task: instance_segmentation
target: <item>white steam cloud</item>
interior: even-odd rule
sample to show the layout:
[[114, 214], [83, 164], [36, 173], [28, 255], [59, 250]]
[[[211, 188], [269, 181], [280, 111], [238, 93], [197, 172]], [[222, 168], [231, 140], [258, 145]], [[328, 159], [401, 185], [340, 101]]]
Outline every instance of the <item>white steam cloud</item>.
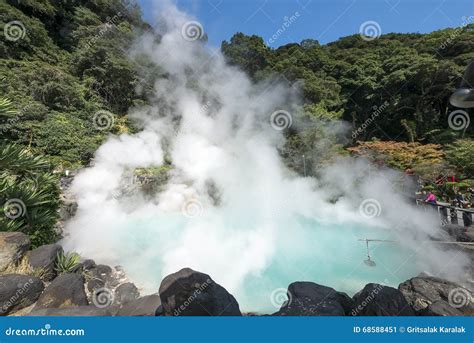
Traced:
[[[284, 141], [283, 131], [275, 130], [270, 121], [272, 113], [281, 109], [293, 115], [299, 105], [297, 91], [286, 86], [267, 83], [254, 84], [238, 69], [227, 65], [219, 51], [208, 51], [200, 41], [182, 39], [183, 24], [193, 20], [170, 5], [160, 11], [164, 32], [159, 42], [151, 35], [144, 35], [134, 48], [132, 55], [145, 56], [159, 67], [164, 77], [155, 82], [155, 93], [150, 106], [131, 110], [130, 117], [143, 127], [141, 133], [109, 138], [96, 153], [93, 166], [83, 170], [75, 179], [72, 188], [79, 205], [78, 213], [67, 225], [64, 241], [65, 248], [104, 263], [123, 266], [131, 279], [148, 292], [156, 292], [163, 277], [184, 267], [189, 267], [207, 273], [235, 295], [244, 311], [274, 309], [271, 303], [271, 292], [293, 281], [310, 280], [352, 293], [368, 282], [382, 282], [387, 279], [394, 285], [422, 270], [453, 278], [460, 275], [466, 261], [464, 256], [440, 249], [436, 245], [418, 243], [431, 237], [440, 238], [438, 218], [411, 205], [397, 191], [397, 172], [374, 170], [366, 161], [349, 159], [341, 160], [324, 169], [320, 178], [298, 177], [285, 166], [278, 152]], [[172, 168], [166, 186], [155, 193], [125, 192], [136, 168], [156, 168], [164, 165], [171, 160]], [[366, 258], [365, 243], [356, 240], [365, 237], [401, 240], [403, 244], [374, 244], [372, 256], [378, 264], [375, 269], [361, 263]], [[366, 199], [374, 199], [381, 209], [372, 219], [361, 215], [359, 205]], [[298, 127], [297, 119], [293, 116], [293, 127]]]

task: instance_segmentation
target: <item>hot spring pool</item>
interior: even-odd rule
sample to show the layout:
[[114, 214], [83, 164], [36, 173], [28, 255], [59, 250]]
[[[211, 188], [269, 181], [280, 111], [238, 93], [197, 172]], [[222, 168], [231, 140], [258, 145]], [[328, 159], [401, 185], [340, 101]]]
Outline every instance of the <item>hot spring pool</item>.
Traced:
[[[282, 303], [286, 289], [290, 283], [297, 281], [312, 281], [347, 293], [351, 296], [369, 282], [386, 284], [397, 287], [399, 283], [419, 273], [416, 261], [417, 255], [400, 245], [392, 243], [370, 243], [370, 256], [376, 263], [375, 267], [367, 266], [363, 261], [367, 258], [366, 243], [357, 239], [396, 239], [388, 230], [356, 224], [324, 224], [315, 219], [299, 218], [280, 223], [275, 227], [274, 222], [266, 224], [264, 220], [257, 224], [249, 219], [238, 222], [230, 218], [223, 220], [219, 217], [187, 218], [179, 214], [161, 214], [151, 218], [129, 219], [115, 225], [113, 237], [95, 237], [101, 243], [103, 255], [97, 255], [97, 249], [93, 248], [97, 261], [123, 266], [130, 279], [142, 290], [142, 294], [153, 293], [158, 290], [161, 281], [166, 275], [187, 267], [206, 273], [235, 296], [243, 312], [271, 313], [277, 311]], [[85, 257], [90, 255], [83, 243]]]

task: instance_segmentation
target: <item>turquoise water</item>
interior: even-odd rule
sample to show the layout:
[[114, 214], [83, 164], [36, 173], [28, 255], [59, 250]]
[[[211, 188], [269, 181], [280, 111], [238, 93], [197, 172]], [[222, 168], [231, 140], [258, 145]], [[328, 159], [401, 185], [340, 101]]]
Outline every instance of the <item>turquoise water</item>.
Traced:
[[114, 230], [117, 234], [109, 240], [106, 250], [115, 249], [116, 258], [133, 281], [142, 287], [142, 294], [156, 292], [163, 277], [184, 267], [190, 267], [208, 274], [236, 297], [242, 311], [249, 312], [271, 313], [277, 311], [282, 302], [280, 289], [286, 289], [290, 283], [297, 281], [310, 281], [329, 286], [352, 295], [370, 282], [386, 284], [397, 287], [399, 283], [419, 273], [416, 261], [411, 251], [404, 249], [401, 245], [392, 243], [370, 243], [371, 258], [376, 262], [376, 267], [368, 267], [363, 261], [367, 258], [366, 243], [357, 239], [395, 239], [388, 230], [356, 224], [322, 224], [318, 220], [299, 217], [283, 223], [271, 223], [268, 229], [256, 233], [263, 224], [254, 222], [247, 217], [242, 224], [214, 218], [186, 218], [179, 214], [161, 214], [153, 218], [143, 218], [126, 223]]

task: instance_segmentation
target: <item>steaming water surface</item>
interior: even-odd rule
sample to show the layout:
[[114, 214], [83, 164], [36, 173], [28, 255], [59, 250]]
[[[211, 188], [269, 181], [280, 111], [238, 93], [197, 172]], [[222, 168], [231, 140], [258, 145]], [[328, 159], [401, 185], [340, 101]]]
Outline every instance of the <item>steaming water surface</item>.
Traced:
[[[246, 231], [247, 237], [252, 237], [252, 231], [257, 232], [259, 228], [248, 226], [249, 222], [231, 223], [222, 229], [222, 234], [217, 239], [210, 218], [185, 218], [181, 215], [165, 214], [154, 220], [140, 220], [123, 224], [123, 227], [116, 231], [122, 234], [113, 238], [117, 242], [127, 242], [122, 251], [116, 251], [118, 259], [125, 268], [131, 279], [143, 287], [145, 292], [156, 292], [163, 277], [184, 267], [188, 267], [210, 274], [212, 278], [226, 288], [235, 296], [243, 311], [250, 312], [271, 313], [277, 310], [283, 301], [281, 296], [289, 284], [296, 281], [311, 281], [346, 292], [351, 296], [369, 282], [385, 284], [397, 287], [399, 283], [419, 273], [410, 256], [414, 253], [395, 243], [371, 243], [370, 248], [371, 257], [377, 264], [374, 268], [364, 264], [363, 260], [367, 258], [365, 242], [356, 241], [360, 238], [393, 238], [388, 231], [378, 228], [369, 228], [356, 225], [323, 225], [314, 219], [298, 218], [289, 225], [283, 225], [273, 230], [288, 233], [264, 238], [276, 247], [262, 252], [262, 256], [267, 256], [265, 261], [256, 256], [251, 239], [244, 243], [240, 240], [233, 241], [233, 237], [239, 237], [238, 230]], [[238, 269], [244, 267], [242, 261], [255, 257], [256, 270], [240, 280], [235, 276], [239, 274]], [[139, 265], [129, 263], [129, 254], [143, 262]], [[255, 233], [255, 239], [263, 239]], [[265, 244], [257, 243], [265, 248]], [[233, 244], [241, 245], [236, 248]]]
[[[436, 216], [421, 212], [399, 190], [397, 172], [371, 168], [370, 164], [360, 159], [338, 159], [324, 167], [318, 178], [300, 177], [290, 170], [280, 156], [286, 137], [283, 129], [310, 130], [316, 148], [311, 157], [319, 161], [319, 153], [328, 145], [320, 143], [344, 133], [346, 125], [342, 123], [318, 121], [306, 127], [298, 87], [267, 81], [255, 83], [242, 71], [230, 66], [219, 52], [206, 50], [202, 42], [183, 40], [182, 27], [191, 19], [168, 2], [158, 1], [167, 4], [160, 19], [161, 40], [149, 33], [137, 40], [130, 55], [145, 57], [167, 76], [156, 80], [148, 105], [131, 109], [128, 117], [142, 130], [137, 133], [110, 137], [96, 152], [93, 166], [84, 169], [77, 175], [71, 188], [78, 201], [78, 213], [66, 226], [63, 246], [97, 262], [123, 266], [130, 279], [142, 288], [142, 294], [156, 292], [163, 277], [186, 266], [208, 274], [236, 297], [243, 311], [275, 312], [283, 301], [274, 293], [297, 281], [312, 281], [352, 294], [370, 282], [383, 283], [394, 286], [424, 270], [440, 276], [456, 276], [470, 261], [464, 256], [452, 254], [436, 246], [423, 246], [422, 254], [416, 253], [420, 246], [416, 242], [442, 236]], [[172, 163], [172, 170], [162, 192], [147, 198], [139, 194], [117, 199], [125, 175], [132, 175], [137, 168], [158, 168], [165, 164], [165, 154]], [[360, 238], [403, 240], [403, 245], [388, 243], [371, 243], [371, 256], [377, 265], [371, 268], [362, 262], [367, 258], [365, 244]], [[203, 208], [197, 217], [183, 215], [182, 207], [195, 198]], [[369, 220], [357, 210], [368, 200], [378, 216]], [[286, 121], [273, 121], [274, 113], [287, 114]], [[439, 268], [439, 260], [450, 261], [449, 268]]]

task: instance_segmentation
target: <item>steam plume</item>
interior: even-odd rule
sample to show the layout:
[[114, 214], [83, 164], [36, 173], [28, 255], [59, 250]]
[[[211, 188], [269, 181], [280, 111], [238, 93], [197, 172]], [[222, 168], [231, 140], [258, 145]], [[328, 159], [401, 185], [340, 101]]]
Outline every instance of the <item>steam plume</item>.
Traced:
[[[226, 64], [220, 52], [207, 49], [199, 40], [183, 39], [183, 27], [193, 19], [169, 5], [161, 9], [162, 36], [159, 42], [152, 35], [144, 35], [135, 45], [131, 56], [145, 56], [159, 67], [164, 77], [157, 80], [150, 106], [132, 109], [129, 116], [143, 129], [140, 133], [109, 138], [97, 151], [93, 166], [82, 171], [71, 186], [80, 206], [77, 215], [68, 223], [64, 243], [66, 247], [103, 263], [122, 265], [132, 280], [149, 292], [155, 292], [164, 276], [186, 266], [207, 273], [236, 295], [244, 310], [271, 310], [271, 292], [297, 280], [310, 280], [352, 293], [368, 282], [387, 282], [394, 285], [423, 270], [455, 277], [466, 262], [464, 257], [428, 244], [420, 252], [420, 240], [441, 236], [435, 216], [421, 212], [408, 203], [397, 191], [398, 173], [372, 169], [367, 161], [347, 159], [338, 161], [323, 170], [319, 179], [298, 176], [284, 165], [278, 151], [284, 142], [283, 130], [275, 129], [271, 113], [282, 110], [289, 114], [296, 130], [302, 123], [297, 120], [298, 91], [286, 85], [266, 82], [253, 84], [244, 73]], [[172, 169], [165, 187], [158, 192], [146, 195], [139, 192], [124, 193], [135, 168], [162, 167], [166, 160], [172, 160]], [[364, 266], [365, 244], [356, 240], [365, 237], [396, 239], [404, 243], [374, 246], [373, 256], [379, 264], [374, 270]], [[361, 215], [361, 202], [371, 198], [380, 209], [376, 215]], [[450, 262], [442, 271], [439, 267], [439, 260]]]

